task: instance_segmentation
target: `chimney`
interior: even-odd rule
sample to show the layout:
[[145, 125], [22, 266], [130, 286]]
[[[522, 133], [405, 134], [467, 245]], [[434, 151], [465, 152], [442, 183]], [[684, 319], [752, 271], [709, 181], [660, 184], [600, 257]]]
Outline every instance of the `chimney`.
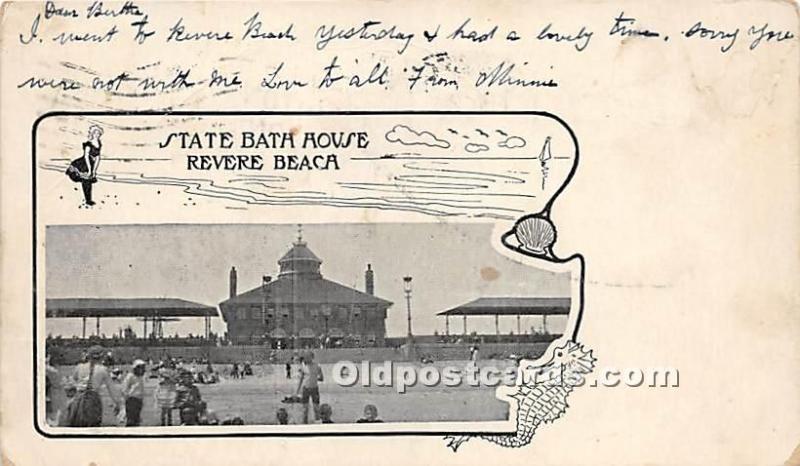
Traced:
[[366, 293], [370, 295], [374, 295], [374, 273], [371, 267], [371, 264], [368, 264], [365, 273], [365, 289]]
[[234, 298], [237, 294], [237, 273], [235, 267], [232, 267], [230, 271], [229, 284], [229, 298]]

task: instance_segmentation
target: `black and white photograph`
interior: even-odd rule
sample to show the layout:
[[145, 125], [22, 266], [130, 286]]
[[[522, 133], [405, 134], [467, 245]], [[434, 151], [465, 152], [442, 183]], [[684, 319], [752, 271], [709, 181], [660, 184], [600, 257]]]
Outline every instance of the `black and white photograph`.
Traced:
[[[568, 268], [558, 272], [525, 265], [498, 253], [491, 245], [492, 224], [423, 224], [165, 225], [49, 226], [46, 233], [46, 288], [47, 422], [51, 427], [158, 427], [163, 426], [400, 423], [479, 423], [489, 421], [490, 431], [509, 419], [509, 405], [495, 395], [499, 384], [514, 385], [519, 361], [542, 357], [549, 344], [564, 335], [572, 305], [573, 277]], [[87, 387], [100, 397], [83, 399]], [[474, 366], [473, 381], [464, 370]]]

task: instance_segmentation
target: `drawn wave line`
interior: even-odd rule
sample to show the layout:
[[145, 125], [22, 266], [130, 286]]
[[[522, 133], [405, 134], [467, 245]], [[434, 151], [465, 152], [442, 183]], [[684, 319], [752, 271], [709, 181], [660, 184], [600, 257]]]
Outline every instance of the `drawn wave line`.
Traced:
[[420, 167], [418, 163], [415, 162], [403, 163], [403, 167], [412, 170], [428, 171], [448, 173], [452, 173], [470, 175], [486, 176], [491, 177], [509, 180], [517, 184], [525, 184], [525, 179], [508, 175], [504, 175], [488, 172], [475, 171], [440, 168]]
[[484, 185], [462, 184], [451, 183], [444, 185], [427, 185], [421, 186], [417, 184], [381, 183], [371, 182], [338, 182], [337, 184], [341, 186], [369, 186], [392, 187], [397, 189], [395, 190], [403, 191], [403, 188], [418, 188], [437, 189], [448, 190], [453, 189], [468, 190], [472, 190], [484, 188], [488, 188], [489, 187]]
[[[412, 212], [439, 217], [447, 217], [460, 216], [473, 217], [479, 214], [493, 214], [509, 220], [517, 217], [523, 210], [497, 206], [479, 205], [483, 202], [466, 202], [456, 199], [418, 199], [406, 196], [384, 197], [365, 196], [361, 197], [338, 197], [331, 194], [278, 196], [274, 194], [257, 191], [241, 187], [221, 186], [208, 179], [188, 179], [169, 177], [156, 177], [141, 175], [129, 178], [113, 174], [98, 175], [102, 182], [158, 186], [173, 186], [181, 188], [185, 193], [203, 197], [221, 199], [253, 205], [267, 205], [288, 206], [301, 205], [310, 206], [314, 205], [350, 208], [371, 208], [383, 210]], [[62, 171], [65, 166], [42, 163], [41, 168], [53, 171]], [[499, 212], [508, 212], [510, 215], [503, 215]]]
[[[452, 179], [470, 181], [468, 180], [477, 181], [483, 181], [492, 183], [496, 183], [498, 181], [491, 178], [479, 177], [459, 176], [437, 175], [431, 175], [415, 174], [413, 175], [398, 175], [394, 177], [395, 180], [408, 182], [412, 182], [424, 184], [428, 184], [432, 183], [446, 186], [453, 183], [443, 181], [441, 182], [434, 182], [425, 180], [421, 180], [418, 178], [430, 178], [436, 180], [443, 180]], [[488, 187], [484, 185], [473, 185], [480, 187]]]
[[529, 198], [533, 199], [538, 196], [531, 194], [503, 193], [475, 192], [457, 192], [435, 191], [402, 190], [381, 189], [368, 187], [354, 186], [345, 186], [341, 186], [350, 189], [358, 189], [378, 192], [393, 193], [402, 192], [402, 193], [425, 194], [450, 195], [455, 196], [479, 196], [494, 197]]

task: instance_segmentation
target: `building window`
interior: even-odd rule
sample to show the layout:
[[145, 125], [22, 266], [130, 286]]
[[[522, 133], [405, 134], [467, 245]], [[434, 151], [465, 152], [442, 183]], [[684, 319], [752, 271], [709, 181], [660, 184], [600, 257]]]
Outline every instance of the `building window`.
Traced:
[[242, 308], [238, 308], [236, 312], [236, 318], [239, 320], [245, 320], [247, 317], [247, 310]]

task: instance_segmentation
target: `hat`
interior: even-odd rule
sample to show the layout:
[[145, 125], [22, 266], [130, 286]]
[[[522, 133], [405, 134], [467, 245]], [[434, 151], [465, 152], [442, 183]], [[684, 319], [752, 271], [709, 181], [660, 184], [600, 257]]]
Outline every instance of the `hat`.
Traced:
[[140, 359], [136, 359], [138, 360], [133, 361], [132, 367], [145, 366], [146, 366], [146, 362]]

